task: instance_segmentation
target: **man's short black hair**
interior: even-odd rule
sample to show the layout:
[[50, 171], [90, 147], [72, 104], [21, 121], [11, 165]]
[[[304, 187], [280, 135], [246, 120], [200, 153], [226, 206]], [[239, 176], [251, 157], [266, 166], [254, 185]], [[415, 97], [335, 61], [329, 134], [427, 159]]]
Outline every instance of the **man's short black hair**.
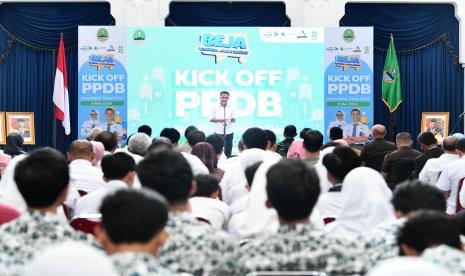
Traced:
[[458, 150], [462, 152], [465, 152], [465, 138], [461, 138], [463, 139], [459, 139], [456, 144], [456, 150]]
[[352, 170], [360, 166], [361, 166], [361, 160], [359, 156], [355, 152], [355, 151], [348, 147], [336, 147], [331, 154], [330, 152], [324, 156], [322, 162], [326, 168], [329, 174], [330, 174], [335, 178], [337, 182], [342, 183], [346, 175]]
[[213, 134], [206, 137], [205, 141], [213, 146], [214, 150], [217, 155], [222, 153], [223, 152], [224, 144], [224, 139], [222, 135], [217, 134]]
[[67, 162], [63, 155], [59, 152], [51, 148], [44, 148], [35, 151], [17, 164], [15, 168], [14, 179], [20, 193], [30, 208], [42, 208], [52, 206], [57, 200], [69, 183], [69, 170]]
[[145, 189], [138, 190], [136, 189], [121, 189], [104, 198], [100, 208], [101, 216], [102, 214], [101, 224], [111, 241], [116, 244], [129, 243], [147, 243], [166, 226], [168, 218], [168, 209], [166, 200], [159, 193]]
[[410, 133], [406, 132], [401, 132], [396, 135], [396, 143], [399, 142], [411, 142], [412, 140]]
[[437, 143], [437, 139], [435, 137], [433, 133], [429, 132], [423, 132], [419, 134], [417, 138], [418, 143], [423, 144], [427, 146], [429, 146]]
[[114, 109], [112, 108], [106, 108], [104, 112], [105, 113], [108, 111], [112, 111], [114, 114]]
[[405, 224], [399, 231], [397, 237], [397, 244], [400, 245], [404, 244], [416, 250], [421, 254], [427, 248], [444, 244], [459, 249], [461, 245], [459, 228], [453, 220], [449, 219], [447, 215], [440, 212], [428, 210], [421, 210], [411, 215]]
[[224, 94], [227, 94], [229, 97], [230, 93], [227, 91], [221, 91], [220, 94], [220, 96]]
[[195, 146], [196, 144], [200, 142], [204, 142], [206, 137], [204, 132], [197, 130], [191, 130], [193, 131], [189, 132], [188, 136], [186, 137], [188, 142], [191, 147]]
[[107, 131], [103, 131], [96, 136], [95, 141], [100, 142], [104, 145], [104, 147], [105, 151], [109, 151], [110, 152], [116, 149], [118, 145], [117, 137], [115, 133]]
[[339, 127], [333, 127], [330, 129], [329, 136], [330, 140], [334, 141], [335, 140], [342, 139], [343, 137], [343, 130]]
[[246, 148], [249, 149], [256, 148], [260, 149], [265, 150], [267, 145], [267, 136], [265, 131], [259, 128], [255, 127], [254, 128], [250, 128], [245, 131], [242, 136], [242, 139]]
[[184, 133], [184, 137], [187, 138], [187, 137], [191, 131], [196, 130], [198, 130], [197, 127], [190, 125], [192, 126], [188, 126], [185, 130]]
[[[150, 138], [152, 134], [152, 128], [150, 126], [146, 125], [143, 125], [139, 127], [137, 131], [139, 133], [144, 133], [148, 135]], [[128, 139], [129, 141], [129, 138]]]
[[271, 147], [272, 146], [276, 144], [276, 136], [274, 132], [270, 130], [263, 130], [266, 132], [267, 140], [267, 141], [271, 143]]
[[300, 131], [299, 136], [301, 139], [304, 139], [304, 137], [307, 132], [313, 130], [310, 128], [304, 128]]
[[135, 162], [133, 158], [129, 155], [123, 152], [119, 152], [112, 155], [105, 155], [101, 162], [101, 167], [105, 178], [109, 180], [120, 180], [124, 178], [128, 173], [135, 170]]
[[140, 162], [136, 168], [136, 172], [143, 187], [146, 187], [156, 191], [163, 195], [171, 204], [187, 202], [192, 186], [193, 173], [190, 166], [181, 153], [170, 150], [160, 150], [154, 152], [148, 153], [146, 157]]
[[286, 137], [292, 138], [296, 136], [297, 136], [297, 130], [295, 126], [293, 125], [287, 125], [284, 129], [283, 135]]
[[172, 148], [172, 143], [170, 139], [165, 137], [157, 137], [159, 138], [155, 138], [152, 140], [152, 144], [148, 147], [147, 152], [146, 154], [154, 152], [160, 150], [171, 150]]
[[179, 131], [178, 131], [174, 128], [164, 128], [160, 133], [160, 135], [158, 136], [165, 137], [171, 140], [172, 144], [174, 144], [178, 143], [179, 139], [180, 139], [180, 135]]
[[247, 182], [248, 185], [251, 186], [256, 172], [259, 167], [259, 166], [264, 162], [260, 161], [248, 166], [245, 170], [245, 174]]
[[278, 212], [279, 217], [287, 221], [292, 221], [309, 217], [317, 201], [320, 191], [320, 187], [318, 175], [314, 169], [308, 167], [305, 163], [300, 160], [294, 159], [283, 159], [271, 167], [266, 174], [267, 184], [266, 189], [268, 198], [274, 208]]
[[310, 130], [312, 131], [308, 131], [304, 136], [304, 139], [303, 144], [305, 149], [309, 152], [314, 153], [320, 151], [323, 145], [323, 136], [320, 132], [315, 130]]
[[213, 175], [209, 174], [200, 174], [194, 177], [197, 183], [197, 190], [195, 194], [195, 196], [200, 197], [205, 197], [210, 198], [214, 192], [218, 191], [219, 187], [219, 182], [217, 178]]
[[396, 210], [401, 212], [406, 215], [414, 211], [423, 209], [432, 210], [443, 212], [446, 210], [446, 200], [444, 194], [437, 188], [431, 185], [422, 182], [418, 180], [408, 180], [398, 185], [397, 185], [393, 193], [392, 203], [395, 209]]

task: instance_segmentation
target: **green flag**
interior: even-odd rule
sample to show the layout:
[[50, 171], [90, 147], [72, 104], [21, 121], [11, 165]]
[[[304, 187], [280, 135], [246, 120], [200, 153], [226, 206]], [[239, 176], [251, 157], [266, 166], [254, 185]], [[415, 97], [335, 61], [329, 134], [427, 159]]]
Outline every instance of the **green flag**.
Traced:
[[390, 42], [386, 58], [383, 72], [382, 83], [382, 99], [389, 109], [392, 114], [398, 107], [402, 101], [401, 90], [400, 73], [396, 54], [394, 45], [394, 41], [392, 33], [390, 37]]

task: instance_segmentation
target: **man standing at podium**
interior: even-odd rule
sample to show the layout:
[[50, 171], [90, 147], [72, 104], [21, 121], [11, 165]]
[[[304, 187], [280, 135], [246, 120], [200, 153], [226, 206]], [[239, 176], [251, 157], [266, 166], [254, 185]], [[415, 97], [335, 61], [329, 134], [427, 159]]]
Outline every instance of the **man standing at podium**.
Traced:
[[220, 101], [218, 106], [213, 110], [210, 118], [210, 122], [214, 123], [214, 130], [215, 134], [223, 135], [225, 142], [225, 154], [227, 158], [231, 156], [232, 147], [233, 135], [232, 123], [234, 123], [236, 119], [235, 116], [235, 112], [232, 106], [227, 104], [230, 96], [229, 92], [223, 90], [220, 94]]

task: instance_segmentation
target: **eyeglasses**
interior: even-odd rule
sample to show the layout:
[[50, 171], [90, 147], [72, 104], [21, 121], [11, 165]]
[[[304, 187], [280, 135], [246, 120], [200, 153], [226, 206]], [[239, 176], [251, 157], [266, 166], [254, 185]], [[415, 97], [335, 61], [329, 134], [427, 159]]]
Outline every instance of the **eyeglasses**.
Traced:
[[91, 117], [93, 115], [97, 115], [97, 113], [90, 113]]

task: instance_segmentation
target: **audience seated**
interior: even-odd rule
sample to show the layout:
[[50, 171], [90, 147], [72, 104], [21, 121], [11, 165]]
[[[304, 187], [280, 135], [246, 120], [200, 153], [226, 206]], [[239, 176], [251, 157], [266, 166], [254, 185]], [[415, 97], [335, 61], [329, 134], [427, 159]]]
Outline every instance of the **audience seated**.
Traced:
[[193, 216], [204, 218], [210, 222], [212, 226], [218, 229], [223, 229], [228, 221], [230, 216], [229, 206], [220, 200], [218, 199], [219, 193], [219, 184], [217, 178], [212, 175], [198, 175], [194, 178], [197, 184], [197, 190], [193, 197], [189, 198]]
[[[206, 138], [205, 133], [199, 130], [191, 130], [186, 138], [188, 143], [191, 148], [195, 146], [197, 143], [204, 142]], [[190, 153], [189, 151], [188, 153]]]
[[[323, 148], [331, 147], [332, 146], [336, 146], [335, 140], [343, 140], [343, 130], [339, 127], [336, 126], [329, 129], [329, 138], [330, 142], [323, 145]], [[346, 141], [347, 145], [348, 147], [348, 143]]]
[[171, 237], [158, 253], [159, 263], [176, 272], [187, 272], [196, 275], [222, 275], [215, 272], [223, 266], [222, 262], [228, 255], [236, 253], [236, 244], [227, 234], [210, 226], [201, 224], [195, 219], [189, 211], [188, 197], [195, 193], [195, 188], [192, 171], [189, 165], [179, 152], [166, 150], [151, 153], [137, 166], [136, 170], [143, 187], [152, 189], [160, 193], [168, 200], [170, 213], [167, 226]]
[[369, 258], [366, 262], [366, 267], [369, 268], [380, 261], [398, 256], [399, 248], [396, 241], [396, 237], [399, 230], [405, 223], [408, 216], [420, 210], [434, 210], [440, 212], [444, 212], [446, 207], [446, 201], [441, 191], [433, 186], [423, 183], [417, 180], [408, 181], [398, 185], [394, 191], [392, 201], [395, 212], [396, 220], [388, 221], [377, 227], [365, 235], [360, 237], [365, 248], [364, 253]]
[[52, 149], [39, 149], [18, 163], [15, 169], [14, 178], [19, 191], [27, 204], [28, 210], [15, 220], [0, 226], [0, 245], [2, 249], [0, 253], [0, 275], [22, 275], [23, 266], [27, 263], [46, 246], [72, 240], [80, 240], [93, 243], [93, 238], [85, 234], [74, 231], [69, 225], [62, 223], [56, 214], [57, 209], [66, 200], [69, 184], [69, 170], [65, 158], [58, 152]]
[[101, 165], [103, 173], [103, 179], [105, 182], [101, 188], [84, 196], [77, 201], [75, 211], [74, 217], [79, 218], [87, 214], [98, 214], [100, 206], [104, 197], [113, 192], [120, 189], [124, 189], [132, 187], [135, 175], [135, 163], [132, 157], [123, 152], [119, 152], [112, 155], [106, 155], [102, 160]]
[[386, 155], [396, 150], [396, 146], [394, 143], [384, 140], [387, 133], [385, 126], [378, 124], [373, 126], [372, 131], [373, 141], [366, 143], [362, 149], [360, 156], [364, 166], [369, 167], [377, 171], [380, 171], [383, 162]]
[[446, 213], [450, 215], [455, 214], [456, 212], [457, 199], [459, 198], [459, 183], [461, 179], [465, 177], [465, 172], [464, 168], [465, 164], [465, 160], [463, 157], [465, 154], [465, 139], [459, 139], [456, 144], [456, 151], [460, 159], [456, 161], [450, 163], [445, 166], [442, 171], [436, 185], [439, 189], [443, 191], [447, 199], [447, 208]]
[[103, 154], [110, 154], [115, 152], [115, 151], [118, 147], [118, 138], [116, 134], [112, 132], [106, 131], [102, 131], [95, 137], [95, 141], [100, 142], [104, 145], [105, 153]]
[[284, 129], [283, 133], [284, 139], [284, 140], [279, 143], [277, 148], [277, 152], [283, 157], [287, 157], [287, 153], [291, 144], [294, 142], [294, 137], [297, 136], [297, 130], [295, 126], [293, 125], [287, 125]]
[[6, 143], [3, 149], [3, 153], [8, 155], [12, 158], [13, 158], [18, 155], [24, 154], [25, 153], [22, 147], [23, 147], [24, 140], [22, 136], [20, 134], [16, 133], [9, 133], [6, 138]]
[[102, 158], [103, 158], [105, 149], [104, 148], [103, 144], [100, 142], [94, 141], [90, 141], [91, 145], [92, 143], [93, 153], [93, 158], [91, 162], [93, 166], [100, 167], [100, 163]]
[[102, 187], [104, 183], [102, 176], [103, 176], [102, 172], [99, 168], [95, 167], [91, 163], [93, 159], [93, 148], [91, 143], [87, 141], [83, 140], [76, 140], [71, 143], [68, 153], [68, 158], [70, 162], [69, 166], [70, 178], [70, 186], [75, 189], [79, 191], [90, 192], [95, 191]]
[[209, 173], [215, 175], [215, 176], [220, 182], [224, 175], [224, 170], [217, 168], [218, 162], [217, 156], [216, 154], [213, 147], [208, 143], [204, 142], [199, 142], [194, 146], [192, 147], [191, 154], [198, 157], [207, 168]]
[[151, 144], [151, 140], [149, 136], [147, 134], [143, 133], [137, 133], [133, 135], [132, 136], [130, 140], [129, 140], [127, 148], [128, 152], [134, 159], [136, 163], [139, 163], [143, 158], [147, 152], [148, 149]]
[[433, 185], [435, 185], [443, 168], [448, 164], [459, 159], [459, 157], [457, 154], [456, 149], [457, 137], [449, 136], [445, 138], [444, 137], [442, 146], [444, 151], [442, 155], [437, 158], [431, 158], [427, 160], [423, 168], [419, 174], [419, 179], [424, 182]]
[[310, 130], [312, 131], [309, 131], [305, 134], [303, 139], [303, 143], [305, 154], [302, 160], [310, 167], [313, 167], [318, 161], [320, 157], [320, 152], [322, 148], [323, 144], [323, 135], [318, 131]]
[[396, 139], [396, 143], [398, 149], [390, 153], [386, 154], [385, 158], [381, 167], [381, 173], [385, 179], [391, 189], [393, 189], [399, 183], [407, 179], [410, 175], [414, 169], [414, 159], [422, 154], [411, 147], [412, 143], [411, 136], [408, 132], [402, 132], [397, 134]]
[[303, 140], [306, 133], [312, 129], [309, 128], [304, 128], [300, 131], [299, 136], [302, 139], [294, 141], [290, 146], [287, 154], [287, 158], [295, 158], [300, 159], [304, 158], [305, 152], [305, 150], [303, 144]]
[[425, 164], [429, 159], [433, 158], [437, 158], [441, 156], [444, 152], [444, 151], [438, 143], [436, 138], [432, 132], [423, 132], [418, 135], [417, 140], [423, 152], [422, 154], [415, 159], [415, 166], [414, 177], [418, 178], [419, 175]]
[[218, 168], [223, 170], [224, 172], [226, 165], [225, 167], [226, 156], [222, 153], [224, 153], [224, 139], [222, 135], [217, 134], [213, 134], [206, 137], [205, 142], [209, 143], [213, 148], [216, 154], [218, 162], [217, 166]]
[[252, 271], [284, 271], [288, 270], [299, 271], [315, 270], [330, 273], [359, 273], [360, 264], [352, 257], [345, 253], [353, 245], [340, 239], [329, 237], [322, 231], [315, 228], [309, 221], [309, 217], [316, 202], [320, 191], [319, 180], [317, 174], [312, 168], [308, 168], [302, 161], [293, 159], [284, 159], [272, 166], [268, 171], [266, 177], [267, 181], [266, 190], [267, 195], [266, 206], [276, 210], [279, 217], [280, 226], [277, 234], [264, 234], [252, 240], [241, 248], [239, 252], [226, 260], [225, 271], [220, 275], [244, 275]]
[[186, 128], [184, 132], [184, 138], [186, 139], [184, 143], [180, 145], [179, 144], [178, 151], [187, 153], [191, 153], [191, 148], [192, 148], [189, 143], [187, 139], [188, 136], [191, 131], [198, 130], [197, 127], [191, 125]]
[[449, 275], [448, 271], [437, 265], [423, 259], [415, 257], [399, 257], [391, 259], [382, 262], [370, 271], [366, 276], [411, 276], [415, 275], [422, 276], [436, 276]]
[[155, 256], [159, 249], [165, 244], [169, 237], [168, 233], [165, 229], [168, 219], [168, 208], [166, 200], [160, 195], [153, 191], [142, 189], [144, 190], [120, 190], [111, 195], [107, 196], [103, 201], [100, 209], [102, 216], [102, 223], [96, 227], [96, 236], [109, 255], [120, 275], [128, 276], [133, 275], [175, 275], [161, 266]]
[[171, 141], [173, 149], [177, 149], [179, 140], [180, 138], [180, 133], [174, 128], [164, 128], [160, 133], [160, 137], [165, 137], [169, 139]]
[[149, 136], [149, 138], [151, 137], [152, 133], [152, 128], [150, 126], [146, 125], [141, 125], [140, 127], [139, 125], [137, 132], [140, 133], [144, 133]]

